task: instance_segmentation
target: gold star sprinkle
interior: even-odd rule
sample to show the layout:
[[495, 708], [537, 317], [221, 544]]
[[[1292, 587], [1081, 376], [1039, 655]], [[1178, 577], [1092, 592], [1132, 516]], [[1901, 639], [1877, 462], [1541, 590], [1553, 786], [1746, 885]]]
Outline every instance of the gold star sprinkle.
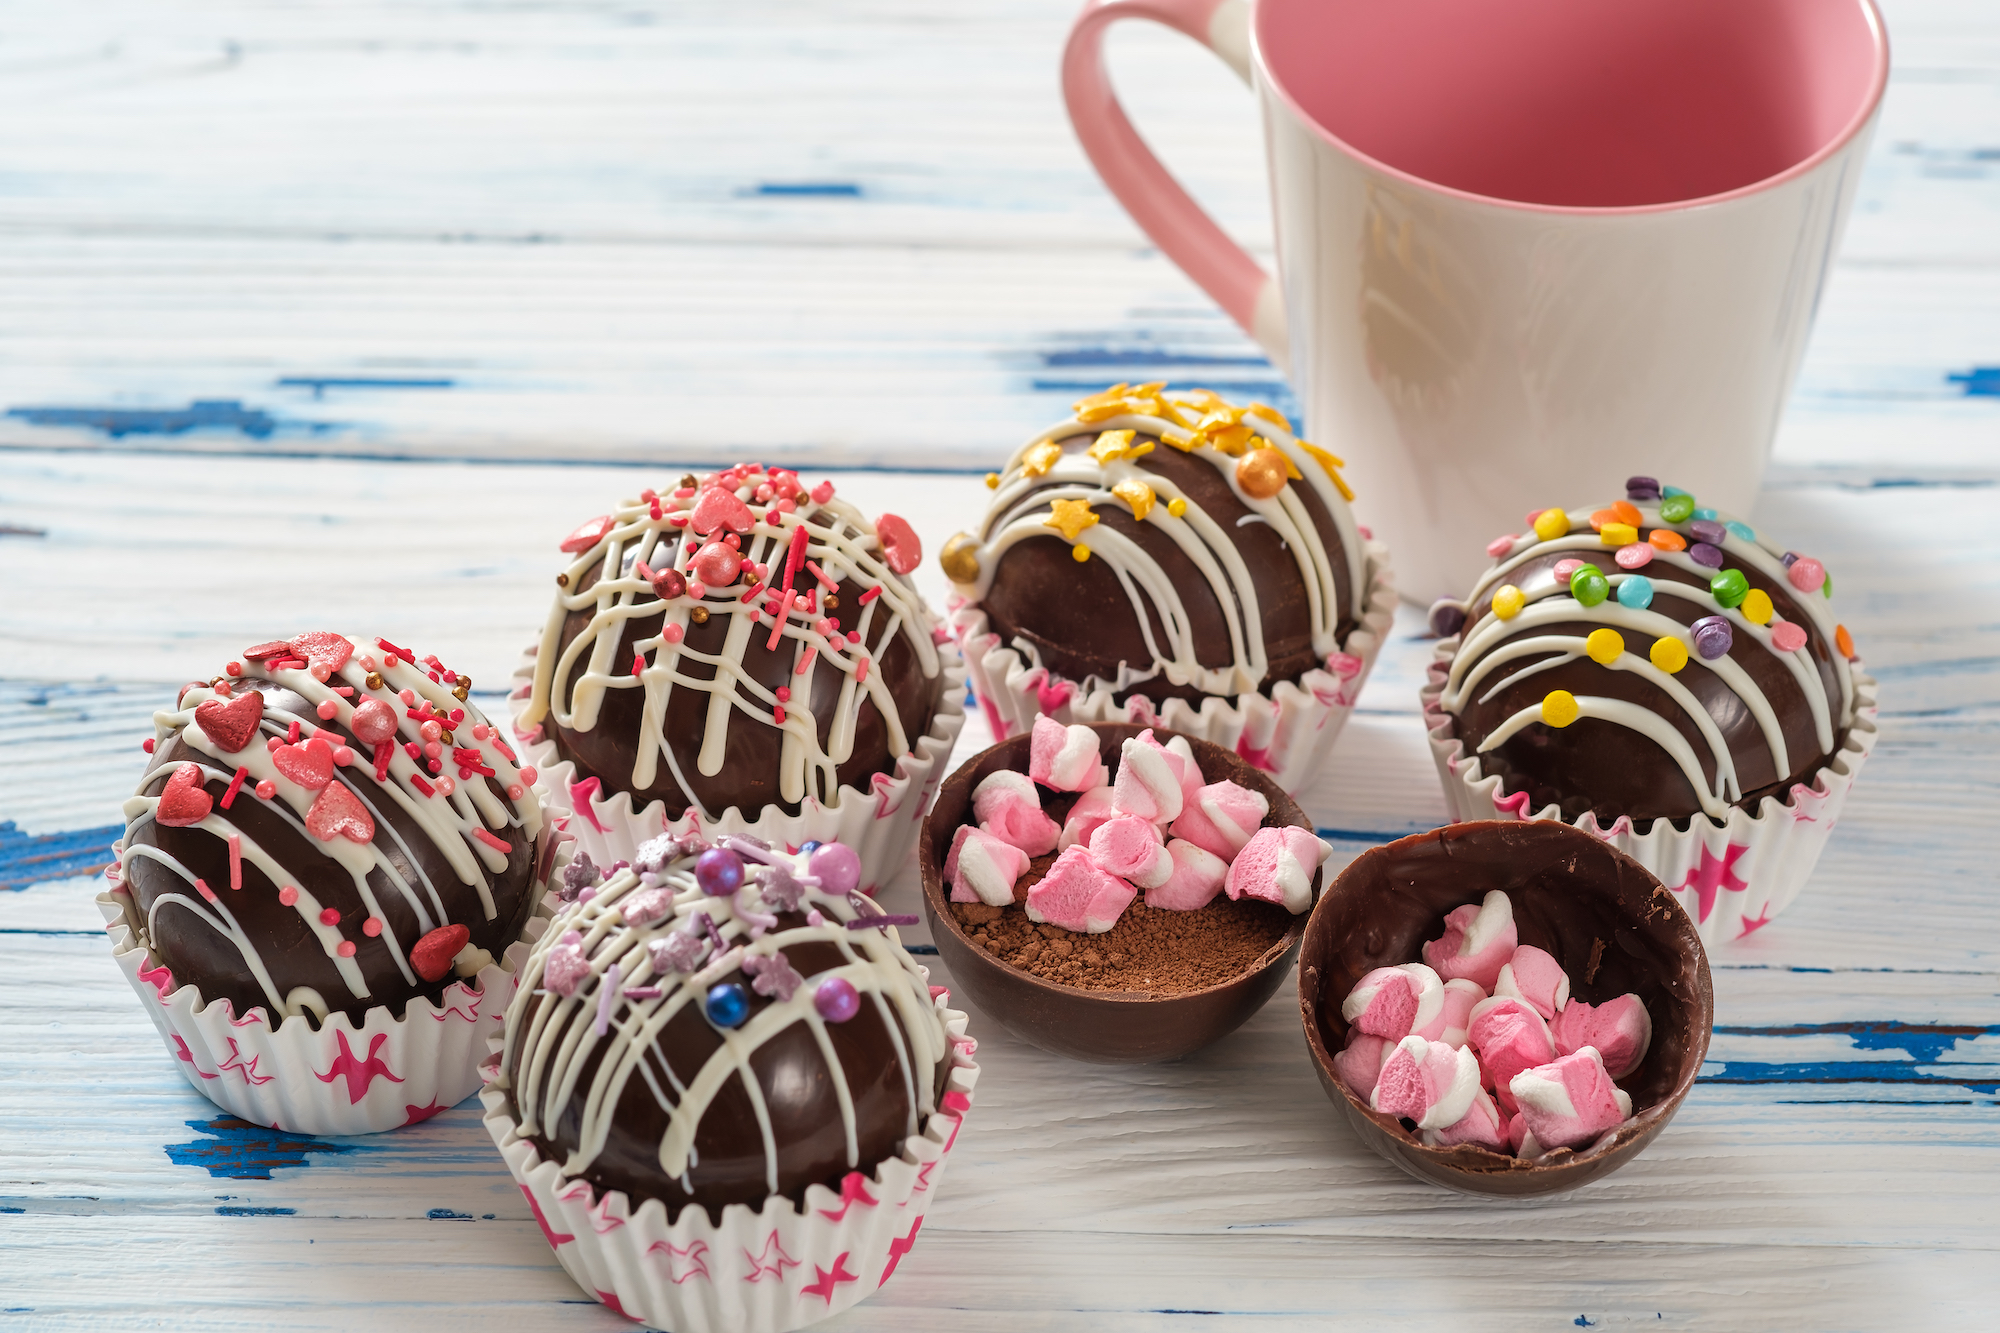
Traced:
[[1058, 499], [1053, 501], [1051, 515], [1044, 520], [1044, 525], [1060, 530], [1067, 541], [1074, 543], [1085, 529], [1098, 523], [1098, 516], [1092, 511], [1089, 501], [1080, 499]]
[[1135, 433], [1132, 429], [1101, 432], [1088, 452], [1101, 466], [1128, 455]]
[[1044, 440], [1029, 448], [1024, 455], [1021, 466], [1023, 475], [1031, 478], [1043, 476], [1061, 459], [1063, 452], [1059, 444], [1051, 440]]
[[1152, 487], [1145, 482], [1135, 479], [1128, 479], [1113, 487], [1112, 493], [1127, 504], [1131, 509], [1135, 519], [1143, 523], [1156, 503], [1156, 496]]
[[1293, 433], [1293, 427], [1288, 418], [1276, 409], [1262, 403], [1252, 402], [1244, 411], [1249, 414], [1256, 414], [1277, 425], [1287, 433]]

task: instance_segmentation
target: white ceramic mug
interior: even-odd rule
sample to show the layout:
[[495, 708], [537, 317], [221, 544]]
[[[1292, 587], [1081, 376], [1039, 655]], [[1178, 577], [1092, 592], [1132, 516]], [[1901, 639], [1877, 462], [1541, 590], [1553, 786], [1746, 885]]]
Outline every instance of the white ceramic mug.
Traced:
[[[1470, 587], [1494, 535], [1519, 529], [1528, 510], [1622, 497], [1628, 474], [1651, 474], [1722, 510], [1750, 511], [1856, 184], [1889, 69], [1886, 36], [1872, 0], [1110, 0], [1088, 0], [1070, 35], [1062, 75], [1070, 116], [1095, 167], [1145, 231], [1288, 371], [1306, 406], [1309, 438], [1347, 458], [1360, 512], [1391, 547], [1406, 595], [1425, 601]], [[1280, 273], [1275, 281], [1201, 211], [1146, 148], [1116, 102], [1101, 58], [1104, 29], [1122, 18], [1151, 18], [1206, 43], [1257, 90], [1265, 127]]]

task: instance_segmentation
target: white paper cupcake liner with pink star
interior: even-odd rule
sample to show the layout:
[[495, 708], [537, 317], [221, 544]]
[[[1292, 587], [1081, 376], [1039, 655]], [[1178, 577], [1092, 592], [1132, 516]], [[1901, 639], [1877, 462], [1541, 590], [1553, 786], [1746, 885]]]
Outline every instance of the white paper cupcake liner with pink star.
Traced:
[[635, 1209], [623, 1191], [598, 1192], [585, 1180], [567, 1177], [519, 1133], [505, 1086], [491, 1081], [481, 1094], [485, 1124], [522, 1190], [559, 1262], [586, 1293], [629, 1319], [680, 1333], [786, 1333], [842, 1312], [885, 1284], [914, 1245], [968, 1111], [978, 1074], [965, 1013], [948, 1008], [949, 991], [933, 986], [933, 1003], [948, 1031], [952, 1055], [940, 1107], [894, 1157], [845, 1177], [839, 1189], [810, 1185], [802, 1206], [773, 1195], [759, 1209], [730, 1204], [717, 1225], [703, 1207], [687, 1206], [671, 1223], [660, 1200], [645, 1200]]
[[[1733, 807], [1723, 823], [1698, 815], [1681, 831], [1668, 819], [1654, 819], [1646, 833], [1637, 832], [1627, 816], [1601, 828], [1593, 811], [1569, 822], [1634, 858], [1663, 882], [1695, 923], [1704, 946], [1711, 949], [1757, 932], [1791, 904], [1806, 884], [1837, 821], [1849, 793], [1876, 741], [1876, 682], [1854, 661], [1855, 719], [1841, 747], [1809, 784], [1794, 784], [1784, 801], [1767, 796], [1753, 808]], [[1526, 791], [1503, 796], [1501, 777], [1483, 773], [1480, 761], [1454, 734], [1454, 719], [1439, 706], [1456, 639], [1440, 642], [1421, 699], [1432, 752], [1454, 822], [1477, 820], [1564, 819], [1557, 804], [1530, 812]]]
[[942, 696], [930, 727], [888, 773], [875, 774], [866, 790], [842, 786], [831, 805], [808, 798], [795, 816], [774, 805], [763, 808], [753, 820], [733, 806], [708, 819], [695, 805], [671, 820], [661, 800], [636, 807], [629, 792], [606, 793], [598, 777], [580, 778], [574, 764], [562, 759], [541, 726], [522, 732], [519, 719], [531, 690], [537, 647], [531, 644], [515, 673], [509, 703], [516, 739], [537, 776], [536, 788], [543, 805], [600, 870], [632, 860], [638, 846], [665, 833], [708, 837], [751, 835], [771, 844], [795, 848], [808, 841], [841, 842], [855, 851], [861, 862], [860, 888], [869, 893], [893, 879], [909, 859], [924, 816], [963, 725], [966, 673], [955, 642], [939, 642], [943, 681]]
[[1313, 777], [1330, 752], [1365, 683], [1394, 618], [1397, 598], [1386, 546], [1370, 538], [1364, 547], [1368, 594], [1355, 627], [1324, 667], [1306, 671], [1297, 682], [1280, 682], [1269, 692], [1203, 699], [1198, 708], [1178, 697], [1156, 706], [1139, 685], [1124, 705], [1115, 701], [1116, 690], [1095, 677], [1081, 684], [1054, 677], [1047, 669], [1028, 660], [1017, 647], [1003, 644], [978, 604], [958, 603], [947, 619], [960, 644], [973, 688], [997, 741], [1031, 729], [1036, 716], [1045, 714], [1064, 724], [1114, 722], [1164, 728], [1224, 746], [1273, 777], [1287, 792], [1296, 793]]
[[[480, 1065], [502, 1027], [518, 970], [550, 921], [550, 906], [543, 901], [499, 960], [446, 987], [436, 1004], [421, 995], [408, 1003], [400, 1020], [385, 1006], [371, 1007], [358, 1027], [343, 1013], [333, 1013], [315, 1029], [304, 1015], [292, 1015], [274, 1028], [262, 1007], [239, 1017], [228, 1000], [205, 1003], [197, 985], [178, 982], [167, 966], [139, 941], [131, 893], [114, 883], [96, 897], [116, 961], [190, 1084], [224, 1111], [258, 1126], [312, 1135], [359, 1135], [394, 1129], [426, 1120], [472, 1095], [481, 1087]], [[567, 859], [567, 844], [558, 851], [551, 874], [559, 874]]]

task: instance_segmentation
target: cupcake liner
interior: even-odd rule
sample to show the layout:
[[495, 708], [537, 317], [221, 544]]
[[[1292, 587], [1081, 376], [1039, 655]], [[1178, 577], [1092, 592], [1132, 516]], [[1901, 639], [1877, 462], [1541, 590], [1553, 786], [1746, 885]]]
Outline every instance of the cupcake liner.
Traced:
[[951, 1061], [941, 1106], [899, 1152], [866, 1175], [851, 1172], [838, 1192], [817, 1184], [807, 1189], [803, 1208], [782, 1196], [771, 1196], [757, 1211], [741, 1204], [726, 1206], [719, 1226], [702, 1207], [686, 1206], [671, 1224], [660, 1200], [644, 1200], [635, 1213], [623, 1191], [596, 1192], [586, 1180], [568, 1179], [519, 1133], [503, 1084], [495, 1080], [481, 1094], [485, 1124], [532, 1208], [559, 1262], [584, 1291], [627, 1318], [680, 1333], [781, 1333], [806, 1326], [851, 1306], [885, 1283], [916, 1239], [966, 1115], [978, 1073], [964, 1013], [948, 1008], [949, 991], [932, 986], [933, 1003], [950, 1033]]
[[660, 799], [636, 808], [629, 792], [604, 793], [598, 779], [579, 780], [574, 764], [558, 758], [554, 742], [538, 732], [523, 733], [518, 722], [531, 689], [537, 645], [528, 647], [515, 673], [509, 703], [516, 739], [538, 774], [537, 789], [543, 804], [556, 812], [558, 823], [600, 869], [632, 860], [639, 845], [666, 832], [682, 835], [697, 832], [711, 840], [724, 835], [754, 835], [774, 845], [796, 847], [809, 840], [842, 842], [857, 852], [861, 865], [861, 888], [871, 894], [903, 869], [964, 720], [965, 668], [955, 643], [946, 638], [938, 643], [944, 678], [943, 694], [930, 728], [896, 764], [893, 773], [875, 773], [867, 791], [843, 786], [830, 806], [809, 797], [795, 816], [769, 805], [753, 820], [733, 805], [709, 821], [694, 807], [670, 821]]
[[1271, 776], [1289, 793], [1296, 793], [1311, 779], [1330, 752], [1361, 691], [1394, 618], [1397, 596], [1386, 546], [1371, 539], [1366, 542], [1364, 568], [1369, 592], [1354, 629], [1325, 668], [1310, 669], [1296, 682], [1279, 682], [1268, 695], [1253, 692], [1232, 698], [1206, 697], [1197, 709], [1184, 699], [1169, 699], [1159, 708], [1142, 694], [1133, 694], [1123, 706], [1114, 702], [1114, 690], [1095, 676], [1080, 686], [1031, 663], [989, 629], [988, 616], [974, 603], [954, 607], [948, 619], [963, 651], [966, 669], [997, 741], [1030, 729], [1039, 713], [1064, 723], [1118, 722], [1163, 727], [1226, 747]]
[[480, 1063], [501, 1031], [520, 967], [549, 923], [552, 908], [545, 897], [500, 961], [448, 986], [435, 1005], [423, 995], [409, 1001], [400, 1020], [385, 1005], [368, 1009], [359, 1028], [343, 1013], [333, 1013], [315, 1030], [303, 1014], [289, 1017], [273, 1030], [262, 1008], [238, 1018], [229, 999], [205, 1004], [196, 985], [179, 983], [137, 936], [132, 895], [116, 885], [96, 895], [116, 961], [190, 1084], [223, 1110], [250, 1123], [292, 1133], [339, 1136], [375, 1133], [421, 1122], [457, 1104], [481, 1088]]
[[[1664, 883], [1693, 921], [1706, 948], [1753, 934], [1790, 905], [1805, 885], [1842, 810], [1848, 794], [1876, 742], [1876, 683], [1855, 659], [1852, 666], [1856, 718], [1840, 748], [1810, 783], [1794, 783], [1785, 801], [1767, 795], [1753, 809], [1733, 806], [1723, 824], [1697, 815], [1683, 832], [1666, 819], [1654, 819], [1648, 832], [1639, 834], [1628, 817], [1621, 817], [1606, 829], [1591, 811], [1571, 823], [1636, 859]], [[1439, 706], [1458, 638], [1441, 641], [1421, 695], [1426, 730], [1453, 821], [1532, 819], [1565, 822], [1556, 804], [1529, 812], [1526, 791], [1503, 797], [1501, 777], [1484, 775], [1479, 761], [1454, 734], [1454, 719]]]

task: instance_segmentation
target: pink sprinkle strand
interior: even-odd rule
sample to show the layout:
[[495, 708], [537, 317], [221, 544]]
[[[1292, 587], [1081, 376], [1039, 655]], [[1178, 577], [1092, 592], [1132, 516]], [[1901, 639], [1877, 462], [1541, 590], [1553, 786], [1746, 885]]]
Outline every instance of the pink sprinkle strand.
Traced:
[[621, 971], [619, 964], [613, 963], [607, 967], [605, 978], [599, 990], [598, 1003], [592, 1029], [597, 1036], [607, 1035], [612, 1008], [617, 1001], [620, 989]]
[[240, 834], [231, 832], [227, 839], [229, 858], [229, 884], [231, 889], [240, 891], [242, 887], [241, 852], [241, 843]]
[[194, 886], [205, 900], [211, 902], [217, 901], [216, 895], [206, 884], [204, 880], [198, 877], [194, 881]]
[[808, 644], [795, 670], [795, 675], [804, 675], [809, 670], [817, 652], [817, 647]]
[[483, 828], [474, 828], [473, 836], [504, 855], [510, 854], [512, 849], [507, 842], [497, 837]]
[[[228, 810], [240, 790], [247, 774], [247, 767], [238, 766], [234, 775], [220, 802], [221, 808]], [[236, 835], [231, 835], [233, 844]]]
[[856, 673], [856, 684], [865, 683], [869, 673], [870, 661], [867, 657], [861, 657], [858, 661]]
[[804, 566], [825, 589], [830, 592], [837, 589], [837, 583], [829, 578], [814, 561], [807, 560]]
[[859, 596], [858, 604], [864, 605], [874, 600], [881, 595], [881, 585], [876, 585], [868, 589]]

